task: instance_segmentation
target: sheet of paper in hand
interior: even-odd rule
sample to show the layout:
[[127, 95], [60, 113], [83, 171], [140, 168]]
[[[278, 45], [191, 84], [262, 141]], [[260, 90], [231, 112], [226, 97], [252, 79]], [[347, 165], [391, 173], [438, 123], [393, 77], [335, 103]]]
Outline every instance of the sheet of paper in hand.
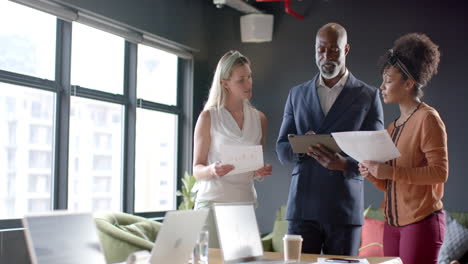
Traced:
[[264, 166], [262, 145], [246, 146], [223, 145], [220, 147], [221, 153], [221, 162], [224, 164], [230, 164], [234, 166], [234, 170], [230, 171], [227, 175], [237, 174], [252, 171], [258, 170]]
[[394, 144], [386, 130], [381, 130], [377, 131], [362, 131], [340, 132], [331, 133], [339, 147], [348, 155], [359, 162], [366, 160], [370, 160], [380, 162], [384, 162], [399, 157], [400, 153]]

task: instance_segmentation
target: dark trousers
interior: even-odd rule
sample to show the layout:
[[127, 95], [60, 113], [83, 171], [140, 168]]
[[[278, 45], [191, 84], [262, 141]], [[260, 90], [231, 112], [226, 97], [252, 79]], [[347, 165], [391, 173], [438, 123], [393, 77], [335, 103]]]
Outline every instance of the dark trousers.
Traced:
[[445, 211], [440, 211], [416, 223], [401, 227], [397, 227], [391, 226], [386, 223], [384, 227], [384, 256], [399, 256], [405, 264], [438, 264], [438, 254], [444, 240], [445, 228]]
[[361, 225], [339, 225], [325, 224], [310, 220], [292, 220], [288, 222], [288, 234], [294, 234], [301, 235], [303, 238], [302, 252], [312, 254], [321, 254], [342, 255], [357, 256], [361, 237]]

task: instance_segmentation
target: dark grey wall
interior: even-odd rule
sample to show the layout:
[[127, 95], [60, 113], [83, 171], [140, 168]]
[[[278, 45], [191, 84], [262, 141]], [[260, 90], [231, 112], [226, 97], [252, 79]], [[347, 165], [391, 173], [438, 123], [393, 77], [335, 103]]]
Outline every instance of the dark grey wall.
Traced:
[[[346, 61], [349, 68], [354, 75], [374, 86], [380, 86], [381, 79], [376, 66], [378, 58], [392, 46], [394, 40], [400, 35], [411, 32], [425, 32], [439, 45], [443, 55], [438, 74], [428, 86], [423, 100], [437, 109], [446, 123], [449, 139], [450, 176], [446, 186], [444, 202], [447, 209], [468, 211], [464, 190], [468, 184], [468, 180], [464, 175], [463, 165], [465, 150], [468, 146], [465, 136], [468, 132], [468, 126], [462, 117], [468, 113], [468, 106], [465, 102], [468, 92], [464, 84], [468, 71], [463, 60], [468, 56], [468, 22], [465, 15], [468, 9], [462, 1], [425, 1], [421, 0], [411, 1], [398, 0], [390, 2], [370, 0], [351, 1], [347, 0], [318, 0], [294, 2], [293, 8], [299, 13], [306, 15], [306, 19], [302, 21], [284, 13], [282, 3], [270, 3], [256, 4], [259, 8], [275, 15], [274, 36], [272, 43], [252, 44], [240, 44], [239, 39], [239, 23], [237, 18], [225, 21], [216, 32], [224, 32], [224, 38], [217, 41], [215, 61], [220, 56], [220, 52], [229, 49], [238, 49], [253, 60], [254, 87], [253, 104], [266, 114], [269, 122], [269, 129], [265, 157], [266, 161], [273, 163], [274, 171], [272, 176], [263, 182], [256, 184], [259, 200], [259, 206], [257, 210], [261, 232], [267, 232], [272, 229], [274, 213], [278, 207], [286, 202], [289, 185], [291, 166], [283, 166], [277, 160], [274, 152], [275, 142], [281, 121], [285, 101], [290, 88], [311, 78], [316, 72], [314, 56], [315, 33], [320, 26], [328, 22], [339, 22], [347, 28], [351, 49]], [[379, 206], [384, 196], [366, 181], [365, 192], [365, 205]], [[384, 105], [386, 126], [397, 117], [399, 112], [396, 105]]]

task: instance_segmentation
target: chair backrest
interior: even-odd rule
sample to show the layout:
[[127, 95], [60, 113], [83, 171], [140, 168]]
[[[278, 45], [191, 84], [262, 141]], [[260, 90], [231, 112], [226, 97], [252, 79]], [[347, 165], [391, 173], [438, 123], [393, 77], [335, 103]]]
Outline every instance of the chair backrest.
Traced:
[[152, 251], [155, 239], [162, 225], [161, 223], [137, 216], [129, 214], [117, 212], [100, 212], [94, 214], [96, 225], [106, 259], [107, 263], [113, 263], [125, 261], [130, 254], [137, 251], [144, 250]]
[[272, 243], [273, 251], [278, 252], [282, 252], [284, 251], [283, 246], [283, 240], [282, 240], [284, 236], [287, 232], [287, 221], [285, 217], [286, 215], [286, 207], [287, 206], [283, 205], [277, 211], [272, 234], [273, 232]]
[[468, 212], [462, 212], [448, 211], [449, 214], [458, 222], [464, 226], [468, 228]]

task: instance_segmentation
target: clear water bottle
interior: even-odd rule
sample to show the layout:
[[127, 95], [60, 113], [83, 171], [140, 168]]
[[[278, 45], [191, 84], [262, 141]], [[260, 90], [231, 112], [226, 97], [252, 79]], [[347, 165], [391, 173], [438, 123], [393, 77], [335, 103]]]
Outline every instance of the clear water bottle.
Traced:
[[209, 232], [207, 227], [206, 226], [200, 231], [199, 236], [195, 245], [192, 256], [192, 264], [208, 264], [208, 258], [209, 238]]

